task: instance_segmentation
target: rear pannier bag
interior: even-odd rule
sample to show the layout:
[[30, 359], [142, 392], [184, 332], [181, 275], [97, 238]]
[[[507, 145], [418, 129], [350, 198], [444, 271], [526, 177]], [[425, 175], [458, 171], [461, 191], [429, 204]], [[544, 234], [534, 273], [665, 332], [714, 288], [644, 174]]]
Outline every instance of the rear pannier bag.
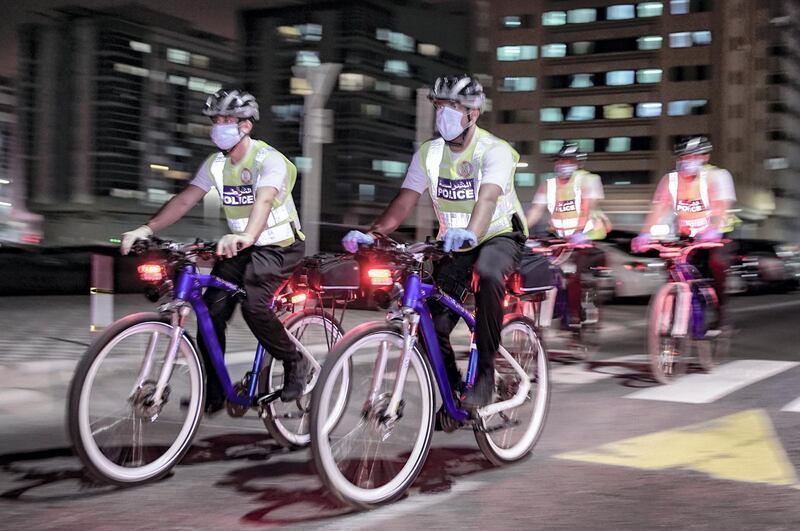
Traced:
[[293, 280], [295, 285], [299, 287], [307, 286], [318, 291], [331, 292], [357, 291], [360, 287], [360, 270], [358, 262], [353, 255], [345, 254], [338, 254], [323, 253], [308, 257], [305, 257], [294, 273]]
[[534, 253], [529, 249], [525, 248], [522, 253], [519, 268], [519, 285], [514, 287], [521, 293], [528, 293], [540, 291], [547, 289], [553, 286], [555, 282], [548, 258], [542, 254]]

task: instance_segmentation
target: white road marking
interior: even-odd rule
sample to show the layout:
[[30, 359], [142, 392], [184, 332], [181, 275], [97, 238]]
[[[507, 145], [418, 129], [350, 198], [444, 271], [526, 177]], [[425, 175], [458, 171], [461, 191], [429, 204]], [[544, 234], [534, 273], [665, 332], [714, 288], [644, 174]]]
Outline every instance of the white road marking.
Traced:
[[798, 398], [787, 404], [782, 408], [781, 407], [781, 411], [792, 412], [800, 412], [800, 398]]
[[637, 391], [625, 396], [626, 398], [700, 404], [713, 402], [740, 389], [800, 365], [798, 362], [793, 362], [766, 360], [737, 360], [715, 368], [710, 374], [692, 374], [682, 377], [672, 384], [654, 387]]

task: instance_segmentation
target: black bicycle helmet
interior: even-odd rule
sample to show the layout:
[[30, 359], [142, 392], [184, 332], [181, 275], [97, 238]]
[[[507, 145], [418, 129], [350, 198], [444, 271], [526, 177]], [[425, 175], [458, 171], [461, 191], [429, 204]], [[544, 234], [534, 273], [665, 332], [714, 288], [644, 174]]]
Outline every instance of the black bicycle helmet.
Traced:
[[430, 91], [429, 99], [434, 100], [447, 100], [457, 102], [471, 109], [482, 109], [485, 102], [485, 95], [483, 87], [477, 80], [466, 74], [438, 77]]
[[254, 121], [258, 121], [259, 117], [259, 107], [255, 97], [246, 92], [234, 89], [221, 89], [214, 94], [209, 96], [206, 101], [202, 113], [207, 116], [211, 117], [216, 116], [233, 116], [240, 119], [248, 119]]
[[704, 136], [693, 136], [685, 139], [674, 146], [674, 154], [677, 156], [700, 154], [709, 154], [712, 150], [712, 143]]

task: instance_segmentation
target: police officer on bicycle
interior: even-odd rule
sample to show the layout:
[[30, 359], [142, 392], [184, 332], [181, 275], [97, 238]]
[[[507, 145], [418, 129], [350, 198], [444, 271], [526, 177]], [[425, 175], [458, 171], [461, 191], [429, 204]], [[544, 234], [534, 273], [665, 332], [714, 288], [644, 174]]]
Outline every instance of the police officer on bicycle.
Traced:
[[[343, 238], [343, 247], [354, 253], [360, 244], [372, 244], [376, 236], [392, 233], [412, 213], [423, 191], [429, 191], [439, 223], [438, 239], [444, 241], [444, 250], [453, 254], [437, 262], [434, 273], [438, 284], [445, 292], [463, 302], [474, 279], [476, 307], [476, 341], [478, 353], [478, 368], [475, 385], [465, 398], [463, 407], [476, 408], [491, 402], [494, 388], [494, 362], [500, 340], [506, 277], [516, 269], [527, 233], [523, 221], [524, 215], [514, 187], [514, 174], [519, 155], [509, 144], [475, 125], [485, 102], [484, 88], [473, 77], [464, 75], [437, 78], [429, 96], [436, 110], [436, 127], [440, 136], [424, 143], [414, 155], [399, 193], [367, 232], [351, 231]], [[458, 322], [458, 316], [435, 302], [432, 307], [438, 337], [452, 388], [462, 381], [448, 337]]]
[[[147, 223], [122, 235], [121, 252], [126, 255], [135, 241], [146, 238], [178, 221], [214, 187], [220, 196], [231, 233], [219, 239], [216, 255], [225, 259], [217, 261], [212, 271], [213, 275], [244, 287], [247, 296], [242, 302], [242, 313], [251, 331], [273, 356], [283, 361], [285, 373], [281, 399], [285, 401], [295, 400], [302, 395], [311, 365], [297, 350], [280, 321], [271, 308], [272, 299], [304, 255], [305, 244], [292, 194], [297, 172], [293, 163], [277, 150], [262, 141], [251, 138], [250, 133], [259, 116], [259, 107], [253, 95], [243, 91], [223, 89], [208, 97], [203, 112], [212, 122], [211, 139], [220, 150], [207, 158], [187, 187], [167, 202]], [[224, 351], [226, 325], [238, 301], [224, 291], [209, 287], [204, 295], [216, 333]], [[206, 412], [213, 413], [223, 408], [225, 403], [224, 391], [217, 377], [207, 381]], [[210, 374], [214, 373], [203, 335], [198, 332], [198, 344]]]
[[[550, 231], [560, 238], [565, 238], [576, 244], [583, 244], [605, 238], [609, 224], [607, 218], [598, 210], [597, 203], [605, 197], [600, 176], [583, 169], [582, 165], [587, 156], [576, 143], [565, 143], [557, 155], [554, 164], [555, 176], [541, 183], [534, 197], [531, 208], [527, 211], [527, 224], [532, 229], [542, 218], [546, 209], [550, 215]], [[576, 274], [569, 277], [567, 284], [567, 297], [569, 304], [569, 324], [575, 325], [581, 322], [581, 275], [589, 272], [590, 268], [604, 263], [603, 253], [598, 249], [576, 249]]]

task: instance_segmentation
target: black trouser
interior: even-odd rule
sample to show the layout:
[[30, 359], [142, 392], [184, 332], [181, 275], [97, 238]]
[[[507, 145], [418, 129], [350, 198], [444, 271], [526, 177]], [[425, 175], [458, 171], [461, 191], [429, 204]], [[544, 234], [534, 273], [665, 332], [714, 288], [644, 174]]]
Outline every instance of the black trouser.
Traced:
[[591, 268], [605, 265], [605, 257], [603, 251], [595, 247], [581, 249], [574, 249], [572, 258], [575, 262], [576, 266], [576, 273], [571, 275], [567, 275], [566, 281], [567, 285], [567, 297], [569, 316], [569, 323], [574, 324], [580, 324], [584, 317], [581, 314], [581, 309], [582, 277], [591, 274]]
[[[503, 315], [503, 304], [506, 277], [518, 268], [524, 237], [521, 232], [494, 237], [473, 250], [456, 253], [437, 262], [434, 272], [437, 284], [444, 292], [462, 302], [467, 297], [471, 283], [475, 290], [476, 312], [476, 344], [478, 352], [477, 374], [479, 378], [492, 377], [496, 353], [500, 344]], [[431, 301], [430, 305], [439, 344], [452, 389], [456, 389], [462, 378], [456, 365], [454, 352], [449, 337], [460, 317], [436, 301]]]
[[[300, 356], [281, 322], [270, 307], [275, 294], [287, 280], [305, 253], [305, 242], [298, 241], [287, 247], [269, 246], [251, 247], [240, 252], [232, 258], [217, 261], [210, 274], [243, 287], [247, 295], [242, 301], [242, 314], [248, 326], [258, 340], [274, 358], [286, 361], [296, 361]], [[225, 352], [225, 330], [238, 301], [227, 292], [214, 288], [208, 288], [203, 296], [223, 353]], [[207, 378], [207, 402], [211, 403], [223, 401], [225, 397], [219, 377]], [[198, 345], [204, 360], [207, 374], [215, 373], [203, 336], [198, 329]]]
[[707, 249], [701, 249], [694, 251], [689, 258], [689, 262], [697, 268], [703, 278], [710, 278], [718, 299], [720, 307], [719, 317], [722, 322], [727, 317], [726, 312], [728, 298], [726, 292], [726, 283], [727, 271], [730, 266], [732, 259], [730, 245], [727, 244], [722, 247]]

